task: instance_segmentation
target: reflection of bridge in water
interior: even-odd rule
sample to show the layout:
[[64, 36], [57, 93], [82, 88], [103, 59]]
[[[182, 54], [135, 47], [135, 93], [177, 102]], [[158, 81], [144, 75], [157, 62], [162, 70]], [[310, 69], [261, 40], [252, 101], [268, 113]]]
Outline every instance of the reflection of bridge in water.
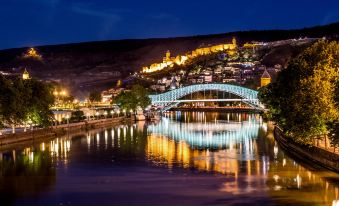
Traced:
[[236, 122], [219, 122], [213, 123], [209, 122], [201, 123], [193, 122], [195, 123], [182, 123], [165, 118], [156, 125], [150, 125], [147, 132], [152, 134], [157, 135], [165, 136], [174, 140], [178, 142], [183, 141], [190, 145], [190, 147], [197, 148], [205, 148], [218, 149], [225, 148], [229, 149], [236, 148], [240, 149], [242, 154], [248, 155], [253, 154], [253, 140], [257, 138], [260, 126], [261, 126], [259, 122], [254, 117], [249, 117], [248, 121]]

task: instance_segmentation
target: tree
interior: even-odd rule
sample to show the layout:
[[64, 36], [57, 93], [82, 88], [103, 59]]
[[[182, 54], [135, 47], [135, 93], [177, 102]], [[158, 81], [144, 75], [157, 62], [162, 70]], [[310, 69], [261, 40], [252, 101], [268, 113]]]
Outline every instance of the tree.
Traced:
[[14, 89], [11, 81], [5, 78], [4, 76], [0, 75], [0, 121], [0, 129], [2, 129], [6, 124], [11, 123], [11, 113], [15, 107], [13, 103], [12, 99], [14, 95]]
[[134, 85], [130, 91], [126, 91], [119, 94], [114, 101], [114, 102], [122, 108], [127, 110], [127, 111], [132, 109], [132, 110], [136, 111], [137, 107], [142, 107], [140, 108], [144, 109], [151, 104], [151, 101], [148, 95], [149, 95], [148, 91], [143, 87], [139, 85]]
[[55, 98], [53, 94], [53, 89], [51, 85], [38, 81], [34, 79], [30, 79], [28, 80], [24, 80], [23, 82], [26, 89], [27, 90], [31, 92], [30, 95], [26, 96], [25, 102], [26, 100], [25, 106], [27, 110], [26, 119], [25, 121], [29, 121], [33, 123], [33, 124], [37, 124], [41, 126], [48, 126], [51, 124], [52, 120], [52, 113], [50, 109], [53, 105], [55, 100]]
[[[319, 41], [306, 50], [300, 55], [289, 63], [288, 67], [279, 74], [276, 82], [269, 85], [263, 88], [259, 91], [259, 98], [267, 106], [270, 111], [270, 115], [288, 135], [293, 137], [297, 141], [306, 144], [312, 144], [315, 138], [321, 138], [327, 135], [333, 130], [332, 125], [339, 121], [338, 98], [339, 70], [339, 46], [338, 42]], [[336, 141], [339, 137], [333, 137], [332, 142]]]
[[13, 126], [13, 134], [16, 125], [21, 125], [30, 122], [34, 124], [42, 126], [46, 126], [50, 125], [52, 113], [50, 109], [54, 102], [54, 97], [52, 93], [52, 87], [48, 84], [32, 79], [23, 80], [19, 79], [9, 80], [0, 75], [0, 93], [2, 94], [0, 97], [0, 126]]
[[131, 96], [134, 97], [137, 103], [137, 106], [139, 106], [143, 109], [144, 109], [151, 104], [151, 101], [148, 95], [149, 95], [148, 91], [143, 87], [140, 85], [134, 85], [131, 90]]
[[102, 99], [101, 93], [96, 91], [94, 91], [90, 93], [89, 96], [89, 100], [92, 102], [100, 102]]
[[70, 117], [70, 122], [79, 122], [85, 119], [85, 117], [84, 112], [80, 110], [75, 110], [77, 111], [72, 112], [71, 119]]

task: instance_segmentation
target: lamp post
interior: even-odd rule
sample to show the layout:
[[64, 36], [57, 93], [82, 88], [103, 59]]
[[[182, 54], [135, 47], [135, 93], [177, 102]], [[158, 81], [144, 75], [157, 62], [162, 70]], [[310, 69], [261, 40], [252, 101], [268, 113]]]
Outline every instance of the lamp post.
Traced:
[[28, 121], [29, 126], [31, 127], [33, 122], [32, 121], [30, 118]]
[[126, 109], [123, 109], [124, 116], [126, 116]]
[[104, 112], [105, 120], [107, 117], [107, 113], [108, 115], [107, 111]]
[[114, 110], [110, 110], [112, 111], [110, 112], [113, 119], [114, 115], [113, 117], [114, 113]]
[[118, 117], [119, 117], [120, 112], [119, 108], [117, 111]]
[[70, 117], [68, 113], [66, 116], [67, 124], [68, 128], [69, 126], [69, 119]]

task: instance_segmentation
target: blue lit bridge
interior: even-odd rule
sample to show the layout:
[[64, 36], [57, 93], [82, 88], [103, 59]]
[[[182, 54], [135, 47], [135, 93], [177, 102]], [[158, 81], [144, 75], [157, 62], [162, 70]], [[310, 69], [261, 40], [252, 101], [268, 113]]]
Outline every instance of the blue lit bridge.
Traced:
[[[163, 111], [165, 111], [171, 108], [176, 106], [180, 103], [189, 102], [212, 102], [221, 101], [225, 102], [230, 101], [232, 102], [237, 101], [243, 102], [257, 109], [263, 109], [258, 99], [258, 92], [254, 90], [239, 86], [227, 84], [196, 84], [172, 90], [165, 93], [154, 95], [150, 95], [150, 100], [151, 98], [152, 105], [161, 107]], [[193, 93], [204, 91], [220, 91], [230, 93], [240, 97], [236, 99], [202, 99], [194, 100], [180, 99]]]

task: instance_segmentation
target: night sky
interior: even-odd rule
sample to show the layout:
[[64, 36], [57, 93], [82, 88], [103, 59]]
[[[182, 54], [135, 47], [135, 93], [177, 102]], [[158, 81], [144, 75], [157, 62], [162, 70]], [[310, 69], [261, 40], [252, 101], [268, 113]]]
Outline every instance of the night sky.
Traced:
[[256, 29], [281, 29], [300, 28], [331, 23], [339, 21], [339, 0], [235, 0], [231, 1], [227, 0], [120, 0], [0, 0], [0, 49], [27, 46], [89, 41], [134, 38], [169, 37], [203, 34], [222, 33], [232, 31]]

